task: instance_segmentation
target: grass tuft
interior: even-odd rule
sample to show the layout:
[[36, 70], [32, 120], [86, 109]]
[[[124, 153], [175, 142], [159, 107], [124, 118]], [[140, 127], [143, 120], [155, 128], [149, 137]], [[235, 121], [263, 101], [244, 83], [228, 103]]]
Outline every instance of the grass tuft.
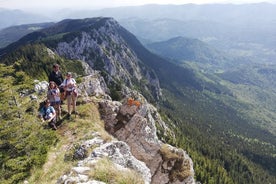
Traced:
[[101, 181], [107, 183], [126, 184], [144, 184], [144, 181], [140, 175], [134, 171], [129, 169], [124, 169], [120, 168], [114, 164], [107, 158], [102, 158], [102, 159], [98, 161], [93, 170], [91, 171], [90, 176], [92, 178], [96, 180]]

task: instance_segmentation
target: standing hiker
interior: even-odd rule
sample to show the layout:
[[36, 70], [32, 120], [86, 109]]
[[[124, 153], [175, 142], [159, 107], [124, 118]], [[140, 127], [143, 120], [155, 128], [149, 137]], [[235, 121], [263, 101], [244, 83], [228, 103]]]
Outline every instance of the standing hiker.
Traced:
[[54, 81], [59, 88], [61, 95], [61, 102], [63, 101], [64, 91], [64, 89], [60, 86], [64, 80], [63, 76], [60, 70], [60, 66], [58, 64], [54, 64], [53, 66], [53, 70], [48, 77], [49, 81], [50, 83], [50, 81]]
[[50, 105], [54, 107], [57, 115], [56, 117], [60, 119], [61, 119], [61, 106], [60, 91], [58, 87], [54, 81], [50, 81], [47, 94], [47, 99], [50, 101]]
[[[61, 85], [64, 89], [66, 96], [67, 102], [68, 114], [68, 118], [72, 117], [71, 116], [71, 112], [73, 114], [76, 114], [76, 102], [78, 93], [77, 92], [77, 87], [76, 82], [74, 78], [72, 78], [72, 73], [67, 71], [66, 78]], [[71, 105], [73, 106], [72, 111], [71, 110]]]

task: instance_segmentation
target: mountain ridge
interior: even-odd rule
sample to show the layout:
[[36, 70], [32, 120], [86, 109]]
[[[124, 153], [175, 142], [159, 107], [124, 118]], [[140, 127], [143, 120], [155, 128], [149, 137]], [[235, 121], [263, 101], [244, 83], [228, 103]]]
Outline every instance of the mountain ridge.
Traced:
[[49, 26], [55, 24], [53, 23], [39, 23], [35, 24], [27, 24], [16, 26], [11, 26], [0, 30], [0, 37], [1, 43], [0, 48], [2, 48], [18, 40], [22, 37], [29, 33], [33, 32], [33, 31], [41, 29]]

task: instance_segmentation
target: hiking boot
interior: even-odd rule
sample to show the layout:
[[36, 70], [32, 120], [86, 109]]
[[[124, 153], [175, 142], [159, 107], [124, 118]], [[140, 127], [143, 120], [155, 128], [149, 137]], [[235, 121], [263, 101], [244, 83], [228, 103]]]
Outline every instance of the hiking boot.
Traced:
[[71, 120], [71, 114], [67, 114], [67, 119], [70, 120]]
[[57, 130], [57, 128], [55, 124], [54, 123], [52, 129], [55, 130]]
[[71, 113], [77, 115], [79, 113], [76, 111], [74, 111]]

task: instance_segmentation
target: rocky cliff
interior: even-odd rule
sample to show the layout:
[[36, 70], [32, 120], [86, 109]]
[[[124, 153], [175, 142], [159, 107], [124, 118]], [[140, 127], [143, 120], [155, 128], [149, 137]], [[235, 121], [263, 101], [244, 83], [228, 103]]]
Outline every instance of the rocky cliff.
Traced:
[[[70, 174], [62, 176], [57, 183], [92, 183], [96, 181], [90, 179], [86, 175], [97, 165], [97, 161], [101, 158], [107, 157], [124, 172], [124, 169], [130, 169], [140, 174], [143, 179], [143, 183], [163, 184], [168, 183], [183, 183], [190, 184], [195, 183], [193, 176], [194, 176], [193, 163], [191, 159], [184, 150], [172, 146], [161, 141], [157, 136], [157, 130], [156, 125], [162, 128], [165, 134], [173, 134], [162, 119], [155, 107], [148, 103], [142, 95], [130, 89], [131, 94], [140, 102], [140, 107], [127, 103], [127, 98], [121, 101], [112, 101], [110, 97], [105, 93], [106, 89], [104, 81], [100, 82], [102, 77], [96, 73], [85, 78], [83, 83], [80, 84], [80, 88], [84, 96], [91, 96], [91, 94], [99, 96], [93, 101], [98, 103], [101, 116], [105, 124], [105, 130], [115, 137], [110, 143], [103, 140], [94, 132], [93, 139], [84, 141], [79, 148], [75, 151], [74, 156], [80, 160], [76, 167], [72, 168]], [[93, 147], [93, 151], [89, 155], [85, 154]]]
[[163, 143], [158, 138], [156, 132], [156, 123], [162, 123], [160, 116], [155, 108], [144, 100], [140, 107], [134, 106], [136, 105], [131, 106], [126, 103], [114, 103], [108, 100], [100, 102], [100, 107], [105, 124], [106, 129], [119, 140], [126, 142], [130, 146], [131, 152], [137, 159], [144, 162], [150, 170], [152, 183], [194, 183], [193, 176], [194, 174], [192, 161], [186, 153], [186, 152], [182, 150]]
[[[53, 48], [58, 55], [71, 59], [85, 61], [92, 68], [106, 73], [107, 83], [118, 82], [118, 81], [131, 88], [143, 85], [144, 91], [154, 95], [154, 98], [160, 98], [161, 92], [159, 81], [153, 70], [149, 69], [137, 56], [122, 36], [120, 30], [124, 29], [114, 19], [110, 18], [104, 19], [105, 18], [86, 19], [86, 29], [80, 29], [77, 35], [76, 35], [71, 39], [60, 40]], [[73, 22], [78, 20], [72, 20]]]

